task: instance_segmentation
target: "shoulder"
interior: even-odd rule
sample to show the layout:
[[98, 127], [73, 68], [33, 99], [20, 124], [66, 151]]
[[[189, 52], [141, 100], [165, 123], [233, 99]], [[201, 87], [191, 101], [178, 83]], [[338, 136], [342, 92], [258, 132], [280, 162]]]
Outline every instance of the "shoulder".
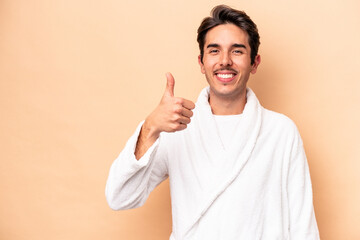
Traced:
[[263, 124], [270, 125], [279, 125], [285, 127], [283, 128], [288, 128], [290, 129], [296, 127], [295, 123], [288, 117], [285, 115], [281, 113], [276, 112], [263, 108], [262, 115], [263, 120]]
[[266, 132], [276, 133], [283, 136], [285, 135], [293, 137], [297, 136], [299, 134], [298, 131], [296, 124], [290, 118], [283, 114], [279, 113], [263, 108], [262, 115], [262, 130]]
[[266, 142], [270, 141], [275, 144], [276, 147], [282, 149], [290, 154], [290, 157], [293, 153], [293, 152], [297, 153], [303, 151], [303, 142], [301, 138], [300, 134], [296, 125], [290, 118], [283, 114], [272, 111], [263, 108], [262, 115], [262, 123], [259, 138], [260, 139]]

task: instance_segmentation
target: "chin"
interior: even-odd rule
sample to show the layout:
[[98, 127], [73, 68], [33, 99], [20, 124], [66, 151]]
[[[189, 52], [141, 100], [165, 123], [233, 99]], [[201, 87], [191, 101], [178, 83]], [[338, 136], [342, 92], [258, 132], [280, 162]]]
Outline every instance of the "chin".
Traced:
[[220, 89], [218, 88], [214, 88], [216, 89], [212, 89], [212, 90], [216, 95], [224, 97], [232, 96], [237, 92], [233, 89], [228, 89], [224, 88]]
[[216, 95], [218, 96], [225, 97], [235, 97], [241, 95], [245, 92], [246, 94], [246, 85], [243, 87], [239, 88], [239, 86], [235, 87], [234, 85], [228, 84], [225, 85], [221, 84], [223, 85], [212, 87], [210, 86], [211, 91]]

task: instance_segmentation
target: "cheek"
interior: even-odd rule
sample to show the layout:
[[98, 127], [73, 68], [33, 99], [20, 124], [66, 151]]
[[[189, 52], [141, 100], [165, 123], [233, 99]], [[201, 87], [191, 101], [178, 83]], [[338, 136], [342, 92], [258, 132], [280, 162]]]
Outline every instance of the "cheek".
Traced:
[[249, 70], [249, 73], [252, 69], [252, 67], [250, 63], [251, 62], [243, 61], [239, 61], [237, 62], [233, 62], [233, 65], [237, 66], [237, 67], [240, 71], [244, 71], [248, 72]]
[[214, 67], [216, 64], [216, 60], [212, 58], [204, 58], [203, 61], [202, 67], [202, 71], [203, 73], [211, 71], [213, 71]]

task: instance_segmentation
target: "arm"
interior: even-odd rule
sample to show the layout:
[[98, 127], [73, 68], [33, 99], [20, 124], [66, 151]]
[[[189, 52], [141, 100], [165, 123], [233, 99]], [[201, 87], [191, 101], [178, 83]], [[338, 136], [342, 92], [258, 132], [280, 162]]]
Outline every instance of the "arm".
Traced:
[[175, 98], [173, 94], [174, 88], [174, 80], [171, 74], [167, 74], [167, 86], [164, 94], [157, 108], [147, 117], [144, 123], [139, 125], [135, 133], [129, 140], [117, 159], [112, 164], [106, 186], [106, 198], [110, 207], [115, 210], [139, 207], [144, 204], [151, 191], [160, 183], [167, 178], [168, 172], [167, 167], [166, 144], [160, 144], [161, 141], [160, 132], [171, 132], [183, 130], [190, 121], [192, 114], [192, 110], [196, 105], [190, 101], [180, 98]]
[[300, 135], [295, 126], [295, 136], [293, 142], [288, 177], [288, 196], [289, 202], [290, 230], [290, 239], [295, 240], [316, 240], [320, 239], [313, 206], [313, 198], [312, 187], [308, 164]]
[[107, 201], [110, 207], [115, 210], [135, 208], [143, 205], [151, 191], [160, 183], [168, 177], [166, 149], [160, 146], [161, 137], [156, 140], [148, 149], [144, 155], [138, 160], [136, 158], [134, 153], [136, 145], [143, 123], [140, 123], [134, 134], [131, 136], [126, 145], [118, 157], [113, 163], [110, 169], [106, 185], [105, 193]]

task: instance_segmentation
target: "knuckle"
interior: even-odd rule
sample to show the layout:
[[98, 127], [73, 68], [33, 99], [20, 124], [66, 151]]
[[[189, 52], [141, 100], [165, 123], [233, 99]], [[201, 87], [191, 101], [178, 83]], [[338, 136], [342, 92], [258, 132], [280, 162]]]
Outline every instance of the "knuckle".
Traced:
[[180, 120], [180, 116], [179, 115], [175, 115], [172, 117], [172, 121], [176, 122]]
[[181, 124], [179, 123], [174, 123], [172, 126], [172, 130], [173, 132], [178, 131]]
[[184, 99], [182, 98], [176, 98], [175, 101], [176, 104], [181, 104], [181, 106], [184, 102]]
[[174, 106], [173, 112], [174, 111], [176, 113], [181, 113], [182, 109], [182, 107], [178, 105]]

